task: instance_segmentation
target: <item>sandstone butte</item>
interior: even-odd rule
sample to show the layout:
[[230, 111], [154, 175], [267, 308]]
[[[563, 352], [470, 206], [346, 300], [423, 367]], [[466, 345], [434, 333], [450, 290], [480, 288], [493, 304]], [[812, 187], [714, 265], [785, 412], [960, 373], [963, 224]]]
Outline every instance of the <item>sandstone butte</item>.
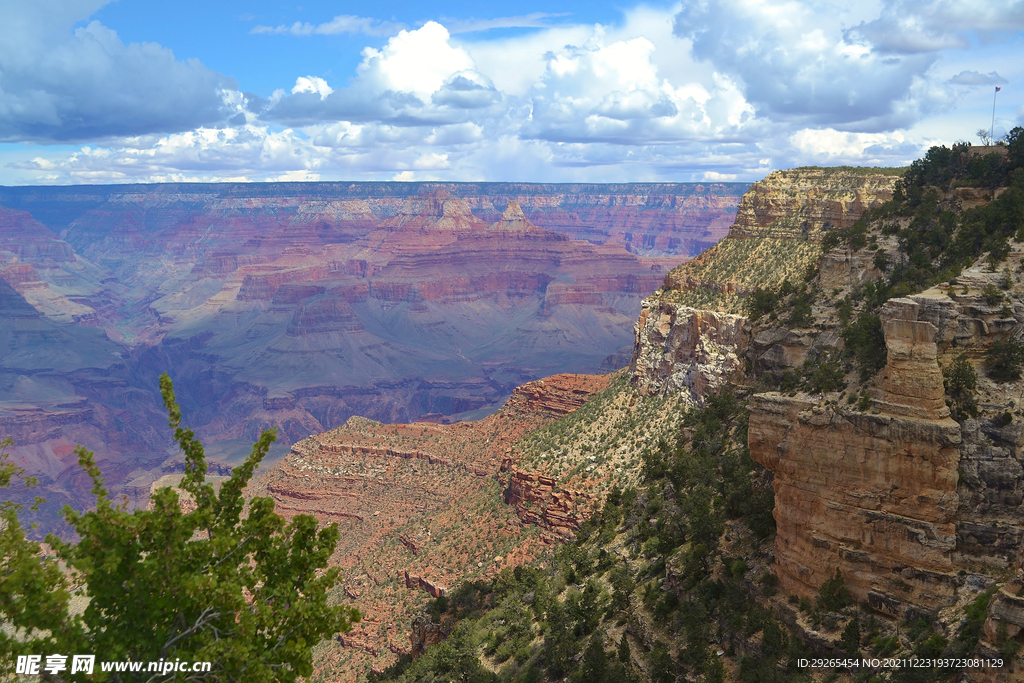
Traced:
[[[814, 598], [819, 587], [839, 569], [853, 597], [896, 623], [934, 614], [956, 627], [965, 606], [988, 588], [994, 590], [977, 656], [1000, 658], [1001, 642], [1024, 639], [1024, 469], [1021, 464], [1024, 430], [1011, 413], [1020, 415], [1021, 383], [995, 384], [979, 370], [980, 418], [955, 422], [946, 405], [941, 369], [963, 352], [978, 367], [990, 345], [1017, 334], [1024, 319], [1021, 280], [1024, 245], [1012, 243], [1006, 266], [1010, 281], [980, 261], [950, 282], [908, 297], [892, 299], [880, 310], [888, 362], [856, 401], [834, 394], [759, 392], [750, 387], [748, 443], [752, 458], [772, 472], [777, 526], [774, 569], [784, 594]], [[809, 188], [821, 172], [797, 170], [758, 182], [741, 201], [736, 225], [728, 238], [697, 259], [673, 271], [664, 288], [643, 303], [631, 370], [638, 388], [649, 393], [686, 392], [698, 404], [704, 388], [736, 383], [741, 363], [759, 375], [801, 370], [804, 362], [839, 346], [837, 304], [852, 289], [879, 276], [871, 251], [822, 250], [782, 244], [795, 238], [797, 225], [811, 226], [798, 240], [813, 245], [816, 228], [827, 216], [851, 224], [865, 208], [891, 196], [892, 176], [853, 177], [845, 208]], [[763, 245], [796, 262], [783, 276], [791, 278], [813, 264], [817, 285], [830, 296], [814, 305], [810, 323], [791, 329], [773, 318], [750, 320], [740, 314], [743, 293], [757, 286], [775, 287], [783, 279], [752, 267], [764, 258]], [[837, 652], [838, 633], [823, 635], [781, 599], [774, 607], [820, 652]], [[964, 208], [992, 201], [993, 192], [961, 187], [941, 198], [945, 205]], [[968, 669], [964, 675], [974, 681], [1020, 681], [1019, 664], [999, 669]], [[685, 305], [699, 300], [702, 280], [718, 286], [704, 311]], [[984, 291], [1009, 287], [1007, 303], [993, 303]], [[877, 249], [895, 256], [896, 238], [881, 239]], [[744, 250], [749, 241], [764, 243]]]
[[96, 451], [109, 484], [136, 504], [144, 504], [154, 478], [173, 473], [175, 460], [156, 389], [160, 372], [173, 374], [185, 414], [219, 464], [237, 463], [262, 427], [279, 425], [279, 458], [295, 440], [342, 425], [353, 414], [388, 422], [481, 416], [498, 408], [518, 384], [550, 374], [615, 368], [626, 364], [638, 299], [661, 286], [666, 270], [721, 238], [732, 220], [744, 184], [673, 184], [573, 185], [389, 183], [285, 183], [51, 188], [0, 188], [0, 433], [14, 437], [16, 457], [41, 479], [51, 505], [39, 520], [52, 529], [61, 503], [88, 504], [88, 490], [71, 453], [78, 442]]

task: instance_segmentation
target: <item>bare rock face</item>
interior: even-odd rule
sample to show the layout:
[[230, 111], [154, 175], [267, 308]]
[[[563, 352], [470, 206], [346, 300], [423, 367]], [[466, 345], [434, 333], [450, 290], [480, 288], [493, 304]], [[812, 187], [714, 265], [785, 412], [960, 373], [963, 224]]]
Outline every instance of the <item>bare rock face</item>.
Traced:
[[638, 321], [634, 327], [635, 341], [633, 357], [630, 367], [630, 376], [641, 392], [648, 394], [686, 392], [695, 403], [701, 403], [706, 392], [723, 385], [740, 366], [739, 354], [749, 345], [750, 333], [747, 319], [741, 316], [694, 309], [687, 306], [663, 300], [650, 299], [644, 301]]
[[441, 624], [433, 623], [429, 616], [425, 615], [419, 615], [412, 620], [410, 636], [411, 648], [411, 654], [414, 660], [423, 654], [427, 648], [442, 641], [447, 636]]
[[942, 420], [949, 417], [949, 410], [946, 406], [942, 375], [937, 362], [936, 326], [929, 322], [918, 320], [919, 303], [911, 299], [899, 298], [888, 301], [883, 307], [880, 314], [887, 347], [887, 362], [880, 381], [881, 395], [878, 400], [879, 406], [884, 412], [921, 418]]
[[800, 397], [785, 397], [775, 393], [755, 395], [751, 405], [749, 444], [752, 458], [774, 472], [776, 533], [776, 570], [784, 590], [800, 595], [812, 595], [839, 568], [851, 593], [880, 611], [903, 618], [922, 606], [932, 609], [951, 604], [958, 579], [953, 554], [957, 542], [958, 478], [960, 426], [951, 419], [942, 399], [942, 377], [936, 360], [935, 325], [917, 319], [919, 306], [913, 301], [896, 299], [884, 307], [883, 316], [889, 358], [872, 415], [848, 411]]
[[504, 494], [504, 503], [515, 506], [517, 516], [525, 524], [532, 524], [547, 530], [560, 540], [571, 541], [592, 507], [593, 500], [584, 493], [560, 488], [554, 478], [512, 468], [512, 472], [509, 485]]
[[877, 173], [867, 173], [841, 169], [799, 168], [773, 172], [763, 180], [755, 183], [741, 199], [735, 223], [730, 230], [729, 237], [736, 239], [763, 237], [802, 239], [818, 243], [826, 230], [849, 228], [866, 210], [891, 199], [897, 176]]

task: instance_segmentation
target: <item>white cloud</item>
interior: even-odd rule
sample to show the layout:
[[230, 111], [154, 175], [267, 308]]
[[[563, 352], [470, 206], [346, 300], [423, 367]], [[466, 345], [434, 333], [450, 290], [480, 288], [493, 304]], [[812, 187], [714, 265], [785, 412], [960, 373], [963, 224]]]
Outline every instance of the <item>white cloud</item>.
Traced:
[[234, 81], [212, 71], [195, 60], [178, 61], [171, 51], [154, 43], [123, 44], [115, 32], [95, 21], [74, 30], [74, 24], [86, 19], [106, 2], [40, 0], [32, 2], [0, 2], [0, 140], [67, 141], [101, 139], [106, 137], [187, 130], [225, 120], [233, 111], [224, 101], [235, 88]]
[[372, 36], [389, 35], [404, 27], [400, 24], [351, 15], [337, 15], [332, 20], [319, 24], [314, 24], [303, 22], [296, 22], [290, 25], [281, 25], [274, 27], [262, 25], [258, 25], [252, 28], [250, 34], [288, 34], [296, 36], [358, 34]]
[[[393, 29], [383, 46], [364, 48], [357, 70], [346, 76], [298, 76], [267, 99], [222, 87], [213, 123], [167, 130], [108, 122], [109, 137], [84, 149], [23, 154], [0, 149], [0, 163], [15, 182], [118, 182], [188, 178], [257, 180], [286, 177], [481, 180], [587, 181], [757, 179], [771, 169], [807, 164], [893, 165], [907, 163], [931, 143], [956, 140], [978, 128], [974, 119], [990, 117], [991, 96], [975, 104], [976, 85], [1006, 83], [1008, 94], [1024, 87], [1024, 72], [1004, 31], [993, 29], [991, 12], [978, 4], [973, 19], [955, 3], [901, 3], [891, 0], [853, 4], [830, 0], [725, 0], [664, 9], [641, 6], [628, 10], [617, 25], [542, 25], [553, 17], [539, 14], [463, 23], [430, 21], [415, 29]], [[262, 31], [301, 35], [382, 32], [382, 22], [345, 15], [324, 24], [297, 24]], [[168, 64], [205, 73], [198, 63], [177, 61], [159, 46], [125, 46], [113, 35], [111, 54], [149, 49]], [[67, 126], [44, 97], [33, 109], [36, 125]], [[492, 38], [486, 29], [533, 22], [537, 30]], [[0, 58], [14, 65], [24, 54], [0, 44]], [[34, 38], [32, 44], [68, 42], [56, 28], [50, 38]], [[1012, 28], [1020, 1], [1002, 6]], [[963, 18], [962, 31], [941, 24], [951, 17]], [[0, 96], [0, 112], [19, 101]], [[980, 113], [956, 114], [967, 101]], [[961, 49], [964, 40], [985, 47]], [[1010, 109], [996, 123], [1009, 125]]]
[[[676, 16], [675, 30], [679, 36], [692, 41], [694, 55], [737, 79], [747, 100], [757, 108], [758, 113], [773, 120], [888, 130], [912, 125], [916, 116], [947, 106], [946, 99], [918, 85], [938, 57], [931, 53], [893, 55], [874, 49], [864, 21], [856, 32], [843, 31], [843, 22], [857, 18], [827, 2], [816, 3], [778, 0], [750, 3], [739, 0], [726, 0], [685, 5]], [[889, 29], [906, 34], [907, 29], [888, 25]]]
[[358, 67], [359, 76], [374, 83], [381, 89], [410, 93], [426, 97], [439, 90], [447, 79], [458, 72], [472, 70], [475, 65], [466, 51], [449, 43], [449, 32], [439, 23], [431, 21], [416, 30], [399, 32], [380, 50], [368, 47], [363, 50], [364, 61]]
[[313, 76], [297, 77], [295, 86], [291, 90], [291, 94], [308, 93], [316, 93], [322, 101], [334, 91], [323, 78]]
[[982, 74], [976, 71], [970, 70], [965, 70], [953, 76], [950, 80], [951, 83], [966, 85], [993, 85], [1004, 84], [1009, 82], [994, 71], [987, 74]]

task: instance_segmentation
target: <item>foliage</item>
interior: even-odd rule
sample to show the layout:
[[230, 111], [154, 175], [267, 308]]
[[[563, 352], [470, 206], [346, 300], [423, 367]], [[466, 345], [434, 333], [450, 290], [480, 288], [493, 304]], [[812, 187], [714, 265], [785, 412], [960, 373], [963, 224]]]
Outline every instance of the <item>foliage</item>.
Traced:
[[979, 407], [975, 393], [977, 386], [977, 374], [967, 357], [967, 353], [961, 353], [948, 367], [943, 369], [944, 387], [949, 398], [947, 402], [949, 406], [953, 417], [958, 420], [977, 417], [979, 413]]
[[819, 589], [817, 601], [819, 607], [828, 612], [834, 612], [838, 611], [852, 603], [852, 600], [846, 587], [840, 570], [837, 567], [834, 576], [822, 583]]
[[[0, 619], [8, 628], [0, 629], [0, 661], [13, 661], [18, 655], [57, 651], [80, 632], [65, 632], [67, 609], [70, 596], [68, 584], [55, 558], [43, 554], [39, 544], [26, 539], [18, 515], [24, 506], [9, 501], [0, 504]], [[10, 439], [4, 439], [0, 444], [0, 488], [8, 488], [20, 479], [23, 487], [32, 488], [37, 484], [10, 460], [6, 450], [14, 445]], [[42, 499], [37, 497], [32, 509], [43, 503]]]
[[848, 623], [844, 629], [841, 636], [841, 644], [844, 651], [852, 657], [858, 656], [861, 637], [860, 625], [858, 620], [855, 616]]
[[993, 307], [997, 306], [1005, 300], [1005, 296], [999, 287], [993, 283], [989, 283], [983, 288], [982, 297], [988, 306]]
[[843, 390], [846, 386], [844, 370], [837, 353], [827, 352], [818, 357], [815, 361], [809, 360], [805, 362], [805, 371], [809, 388], [813, 393], [826, 393]]
[[844, 354], [854, 360], [860, 369], [862, 382], [876, 373], [886, 364], [887, 356], [884, 334], [879, 316], [864, 310], [858, 316], [856, 320], [842, 329], [842, 336], [844, 340]]
[[179, 487], [193, 500], [196, 509], [183, 513], [177, 491], [162, 487], [152, 496], [152, 509], [129, 512], [111, 501], [93, 454], [80, 446], [77, 450], [80, 464], [93, 483], [96, 509], [81, 514], [66, 506], [61, 513], [80, 540], [68, 543], [51, 535], [46, 540], [82, 584], [89, 603], [82, 615], [61, 614], [64, 624], [56, 629], [64, 651], [101, 653], [106, 660], [150, 661], [176, 659], [213, 662], [208, 680], [235, 681], [292, 681], [312, 674], [311, 648], [324, 638], [348, 628], [361, 617], [353, 607], [328, 605], [327, 592], [337, 581], [338, 569], [325, 569], [338, 540], [336, 524], [319, 530], [315, 518], [299, 515], [290, 524], [274, 512], [271, 498], [254, 498], [246, 507], [242, 492], [275, 438], [274, 430], [263, 432], [246, 461], [217, 490], [204, 478], [207, 469], [203, 448], [190, 429], [180, 426], [181, 416], [169, 377], [161, 376], [161, 389], [175, 438], [185, 455], [185, 473]]
[[779, 298], [778, 293], [771, 290], [757, 287], [751, 295], [747, 303], [747, 311], [750, 318], [755, 320], [772, 312], [778, 304]]
[[[484, 654], [499, 664], [497, 681], [632, 681], [641, 678], [633, 663], [642, 664], [645, 679], [669, 681], [701, 677], [706, 681], [725, 681], [725, 667], [710, 647], [714, 622], [735, 624], [735, 638], [763, 632], [766, 645], [748, 663], [751, 682], [761, 672], [780, 671], [779, 662], [795, 657], [792, 642], [770, 613], [753, 602], [746, 575], [753, 563], [751, 556], [726, 555], [721, 545], [727, 519], [750, 528], [756, 539], [768, 539], [774, 529], [772, 492], [763, 471], [751, 460], [746, 448], [746, 410], [731, 392], [708, 396], [704, 407], [689, 409], [681, 417], [684, 433], [675, 444], [664, 442], [644, 455], [642, 486], [623, 490], [612, 487], [602, 508], [579, 529], [576, 541], [556, 551], [554, 562], [544, 570], [526, 567], [503, 570], [474, 602], [483, 607], [475, 613], [460, 613], [466, 651], [481, 643]], [[642, 604], [654, 617], [665, 637], [674, 640], [633, 652], [626, 637], [609, 644], [606, 634]], [[462, 673], [442, 675], [431, 649], [418, 660], [379, 679], [404, 681], [469, 680], [472, 668], [468, 661]], [[461, 588], [448, 598], [447, 611], [436, 620], [454, 618]], [[776, 680], [793, 680], [796, 671]], [[610, 552], [609, 544], [619, 545], [619, 552]]]
[[987, 376], [997, 382], [1004, 383], [1021, 379], [1021, 370], [1024, 363], [1024, 344], [1014, 341], [1004, 341], [993, 344], [986, 353], [985, 362]]
[[[1005, 259], [1009, 251], [1009, 239], [1024, 236], [1024, 128], [1015, 128], [1006, 138], [1007, 158], [995, 153], [986, 155], [971, 154], [969, 143], [959, 143], [950, 148], [933, 146], [924, 158], [914, 162], [897, 183], [893, 200], [868, 211], [851, 228], [828, 235], [831, 247], [843, 242], [855, 250], [868, 246], [868, 228], [874, 223], [890, 219], [883, 225], [882, 233], [896, 235], [898, 248], [895, 259], [876, 251], [875, 264], [888, 277], [865, 288], [869, 305], [874, 309], [890, 298], [904, 295], [953, 278], [965, 267], [987, 253], [992, 264]], [[962, 186], [992, 188], [1005, 187], [998, 197], [984, 205], [963, 211], [951, 210], [942, 200], [943, 194]]]

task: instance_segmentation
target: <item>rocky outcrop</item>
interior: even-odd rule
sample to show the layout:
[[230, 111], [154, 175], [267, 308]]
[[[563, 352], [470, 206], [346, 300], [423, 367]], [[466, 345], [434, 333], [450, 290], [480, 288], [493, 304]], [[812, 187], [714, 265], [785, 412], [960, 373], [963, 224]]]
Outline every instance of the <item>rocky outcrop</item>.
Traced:
[[446, 630], [441, 624], [434, 623], [428, 615], [418, 615], [412, 619], [410, 634], [411, 650], [412, 659], [416, 659], [421, 656], [427, 648], [444, 640], [447, 635]]
[[773, 172], [763, 180], [753, 184], [740, 201], [735, 222], [728, 235], [731, 239], [742, 239], [766, 237], [807, 240], [818, 243], [826, 230], [848, 228], [854, 224], [866, 210], [891, 199], [897, 176], [890, 173], [873, 173], [868, 169], [823, 168], [808, 167]]
[[947, 420], [950, 414], [946, 405], [942, 374], [937, 362], [936, 326], [930, 322], [918, 319], [920, 304], [909, 298], [890, 299], [882, 308], [880, 314], [887, 351], [887, 362], [879, 381], [880, 392], [874, 404], [885, 413], [929, 420]]
[[750, 329], [747, 319], [740, 316], [695, 309], [663, 300], [651, 299], [643, 301], [639, 319], [634, 327], [635, 339], [633, 356], [630, 367], [630, 377], [641, 392], [647, 394], [684, 392], [695, 403], [701, 403], [705, 394], [725, 384], [740, 367], [740, 356], [750, 342]]
[[959, 580], [955, 563], [958, 466], [961, 431], [943, 403], [942, 377], [936, 360], [935, 325], [917, 319], [919, 306], [910, 300], [893, 300], [883, 312], [889, 360], [871, 413], [862, 413], [802, 397], [787, 397], [773, 393], [755, 395], [750, 406], [749, 441], [751, 457], [774, 473], [776, 535], [776, 570], [785, 591], [809, 596], [839, 568], [851, 593], [880, 611], [903, 618], [920, 609], [933, 609], [951, 604]]
[[445, 587], [424, 577], [415, 575], [405, 571], [404, 574], [404, 581], [406, 588], [425, 590], [431, 597], [436, 598], [447, 595], [448, 591]]
[[571, 540], [593, 506], [594, 500], [585, 493], [561, 488], [554, 478], [530, 472], [521, 471], [513, 467], [508, 486], [504, 493], [504, 503], [515, 506], [516, 514], [523, 523], [537, 526], [547, 530], [561, 540]]

